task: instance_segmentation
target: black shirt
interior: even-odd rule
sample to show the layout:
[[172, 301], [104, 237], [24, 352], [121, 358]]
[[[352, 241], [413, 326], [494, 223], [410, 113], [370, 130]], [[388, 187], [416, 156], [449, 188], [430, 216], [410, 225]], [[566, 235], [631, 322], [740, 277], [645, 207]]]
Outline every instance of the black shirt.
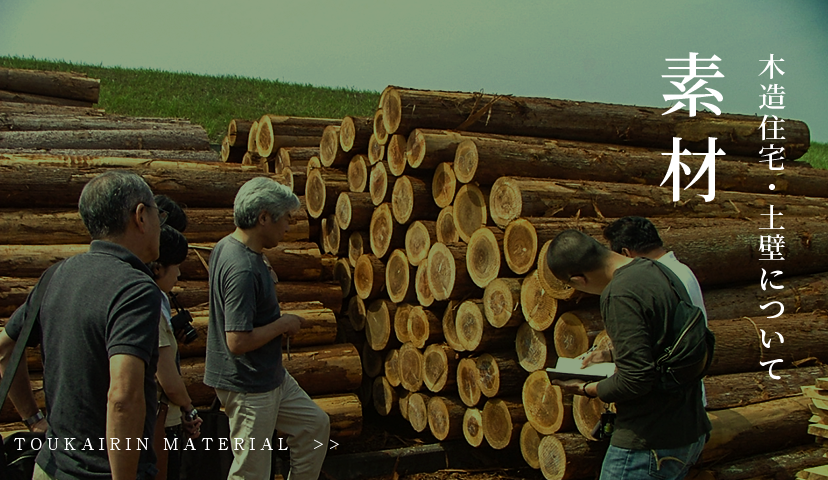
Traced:
[[[32, 335], [42, 332], [42, 356], [44, 367], [44, 384], [49, 426], [47, 440], [37, 458], [37, 464], [47, 473], [58, 478], [111, 478], [106, 433], [107, 396], [109, 388], [109, 358], [118, 354], [132, 355], [145, 361], [144, 388], [146, 411], [142, 440], [147, 438], [147, 443], [141, 444], [138, 439], [119, 439], [120, 449], [141, 450], [138, 472], [154, 472], [155, 456], [151, 448], [157, 406], [155, 376], [158, 353], [158, 323], [160, 315], [161, 292], [151, 278], [149, 269], [126, 248], [110, 242], [93, 241], [88, 252], [66, 259], [58, 268], [49, 284], [42, 304], [39, 318]], [[17, 310], [9, 320], [5, 331], [15, 341], [20, 333], [31, 294], [26, 303]]]

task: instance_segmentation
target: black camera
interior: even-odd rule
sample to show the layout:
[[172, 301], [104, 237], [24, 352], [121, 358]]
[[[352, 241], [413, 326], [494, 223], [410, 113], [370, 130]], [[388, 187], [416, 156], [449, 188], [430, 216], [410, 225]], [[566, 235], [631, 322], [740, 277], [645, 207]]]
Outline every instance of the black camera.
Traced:
[[190, 344], [198, 338], [198, 332], [192, 325], [193, 319], [189, 311], [182, 308], [178, 302], [175, 294], [170, 293], [170, 298], [177, 311], [176, 315], [172, 316], [171, 321], [171, 325], [177, 338], [182, 330], [185, 335], [183, 342], [185, 344]]

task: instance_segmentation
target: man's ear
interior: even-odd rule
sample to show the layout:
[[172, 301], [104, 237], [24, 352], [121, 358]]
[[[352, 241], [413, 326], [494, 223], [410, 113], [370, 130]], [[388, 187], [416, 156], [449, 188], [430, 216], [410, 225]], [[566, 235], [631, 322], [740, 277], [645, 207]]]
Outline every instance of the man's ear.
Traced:
[[147, 226], [145, 215], [148, 209], [143, 203], [140, 203], [132, 213], [130, 217], [131, 221], [134, 221], [137, 227], [141, 233], [145, 233], [144, 232]]
[[634, 256], [631, 250], [627, 248], [622, 248], [621, 250], [621, 254], [629, 258], [634, 258]]
[[570, 284], [577, 290], [581, 290], [587, 286], [587, 280], [586, 276], [582, 275], [576, 275], [571, 277], [570, 278]]
[[262, 225], [266, 224], [266, 222], [268, 214], [265, 210], [261, 211], [259, 215], [258, 214], [257, 223], [258, 223]]

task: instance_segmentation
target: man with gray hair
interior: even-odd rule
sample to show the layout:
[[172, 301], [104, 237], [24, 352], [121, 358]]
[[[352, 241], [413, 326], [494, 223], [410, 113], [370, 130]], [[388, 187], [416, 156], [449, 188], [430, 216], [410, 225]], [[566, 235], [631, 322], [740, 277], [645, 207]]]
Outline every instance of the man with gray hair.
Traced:
[[47, 287], [28, 345], [41, 344], [48, 424], [33, 397], [26, 361], [20, 363], [9, 396], [31, 431], [46, 431], [47, 442], [36, 459], [35, 479], [76, 478], [150, 479], [156, 474], [154, 452], [138, 441], [152, 438], [156, 412], [155, 372], [158, 353], [158, 321], [162, 295], [145, 264], [155, 260], [159, 254], [160, 230], [166, 215], [154, 202], [152, 192], [144, 180], [134, 173], [111, 171], [93, 178], [83, 189], [79, 203], [80, 215], [93, 240], [88, 252], [67, 259], [55, 267], [54, 274], [46, 287], [38, 283], [24, 305], [14, 312], [0, 338], [0, 369], [4, 374], [35, 292]]
[[218, 242], [210, 256], [209, 277], [210, 285], [209, 322], [204, 383], [215, 388], [229, 418], [231, 440], [244, 439], [243, 449], [233, 449], [234, 458], [228, 479], [263, 480], [270, 476], [271, 451], [263, 447], [276, 430], [286, 434], [291, 460], [289, 480], [314, 480], [318, 478], [327, 449], [318, 445], [328, 445], [329, 416], [315, 404], [282, 365], [282, 335], [293, 335], [299, 331], [302, 318], [295, 315], [281, 313], [274, 285], [276, 278], [262, 250], [278, 246], [289, 226], [290, 214], [300, 208], [299, 198], [288, 188], [264, 176], [249, 181], [241, 187], [234, 200], [234, 215], [235, 231]]

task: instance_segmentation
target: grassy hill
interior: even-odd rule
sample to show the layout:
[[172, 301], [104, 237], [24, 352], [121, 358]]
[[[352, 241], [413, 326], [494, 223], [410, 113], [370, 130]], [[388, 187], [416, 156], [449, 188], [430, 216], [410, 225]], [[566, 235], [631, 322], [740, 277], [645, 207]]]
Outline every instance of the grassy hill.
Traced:
[[[379, 92], [329, 88], [231, 76], [220, 77], [139, 69], [112, 68], [14, 57], [0, 57], [1, 67], [81, 72], [101, 80], [102, 85], [99, 106], [108, 112], [135, 116], [183, 117], [204, 126], [212, 143], [220, 143], [232, 118], [257, 119], [265, 113], [284, 115], [329, 118], [341, 118], [345, 116], [373, 116], [379, 100]], [[819, 168], [828, 169], [828, 144], [812, 142], [809, 152], [801, 159]]]

